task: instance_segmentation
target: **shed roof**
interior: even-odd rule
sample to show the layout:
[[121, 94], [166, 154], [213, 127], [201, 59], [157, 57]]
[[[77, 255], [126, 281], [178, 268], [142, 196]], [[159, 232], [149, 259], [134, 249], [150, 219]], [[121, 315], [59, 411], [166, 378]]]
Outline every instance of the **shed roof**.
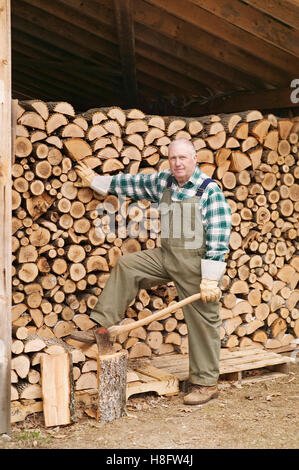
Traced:
[[299, 105], [291, 101], [291, 82], [299, 76], [299, 0], [14, 0], [12, 4], [12, 37], [13, 97], [22, 99], [37, 98], [49, 101], [70, 101], [76, 108], [84, 110], [97, 106], [118, 105], [125, 108], [138, 107], [149, 113], [199, 115], [214, 113], [239, 111], [252, 108], [265, 109], [293, 108]]

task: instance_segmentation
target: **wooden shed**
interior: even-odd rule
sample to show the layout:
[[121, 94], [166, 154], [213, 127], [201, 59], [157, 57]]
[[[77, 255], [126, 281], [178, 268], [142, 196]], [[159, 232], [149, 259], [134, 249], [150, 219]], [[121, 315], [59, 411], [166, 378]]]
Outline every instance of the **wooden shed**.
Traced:
[[[187, 120], [206, 117], [234, 113], [250, 127], [249, 110], [257, 110], [262, 116], [271, 116], [268, 124], [274, 126], [270, 144], [263, 146], [268, 130], [260, 129], [250, 136], [267, 151], [276, 151], [280, 140], [287, 142], [279, 154], [281, 164], [269, 158], [260, 171], [270, 176], [269, 165], [278, 165], [276, 174], [284, 178], [282, 185], [290, 186], [298, 176], [298, 151], [297, 147], [299, 94], [299, 3], [294, 0], [50, 0], [0, 0], [0, 265], [0, 433], [8, 432], [10, 424], [11, 313], [12, 239], [12, 163], [14, 155], [18, 102], [40, 100], [46, 103], [70, 102], [78, 116], [93, 108], [119, 107], [123, 110], [138, 109], [146, 116], [184, 116]], [[247, 169], [239, 166], [236, 154], [229, 168], [234, 173]], [[286, 183], [288, 168], [297, 166], [296, 174]], [[277, 225], [272, 233], [276, 240], [280, 238], [282, 226]], [[297, 205], [290, 213], [295, 218], [298, 214], [297, 194], [291, 201]], [[286, 285], [282, 298], [286, 301], [290, 298], [291, 288]], [[215, 155], [220, 148], [211, 144], [208, 151]], [[229, 327], [233, 333], [240, 324], [235, 320]], [[268, 185], [264, 179], [264, 189], [271, 192], [272, 179]], [[264, 200], [261, 196], [256, 210], [264, 207]], [[275, 209], [276, 195], [272, 194], [270, 203]], [[271, 290], [265, 275], [263, 281], [267, 291]], [[286, 283], [289, 271], [279, 280]], [[230, 268], [235, 270], [237, 263], [232, 259]], [[284, 305], [273, 306], [272, 314]], [[259, 164], [250, 160], [250, 164], [257, 169]], [[260, 221], [269, 215], [260, 213]], [[251, 147], [245, 147], [239, 149], [244, 153]], [[285, 231], [293, 228], [290, 221]], [[277, 115], [283, 122], [277, 125]], [[283, 159], [290, 154], [293, 158]]]

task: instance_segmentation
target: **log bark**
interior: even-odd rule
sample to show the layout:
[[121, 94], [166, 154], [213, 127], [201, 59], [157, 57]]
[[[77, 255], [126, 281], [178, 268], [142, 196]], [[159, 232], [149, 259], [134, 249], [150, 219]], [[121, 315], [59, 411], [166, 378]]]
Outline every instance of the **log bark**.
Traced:
[[128, 354], [126, 350], [124, 350], [114, 354], [106, 355], [99, 355], [98, 358], [97, 380], [98, 398], [96, 414], [97, 420], [100, 422], [109, 422], [124, 416], [126, 415], [126, 395], [127, 373], [127, 358]]

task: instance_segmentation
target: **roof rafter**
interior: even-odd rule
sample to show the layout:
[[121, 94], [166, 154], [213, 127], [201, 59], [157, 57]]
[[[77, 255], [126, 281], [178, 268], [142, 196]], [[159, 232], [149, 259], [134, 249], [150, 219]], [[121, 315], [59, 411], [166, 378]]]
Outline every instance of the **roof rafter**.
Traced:
[[19, 33], [26, 42], [26, 44], [33, 42], [43, 44], [45, 48], [51, 50], [56, 49], [59, 56], [61, 56], [65, 52], [72, 55], [73, 58], [88, 60], [89, 62], [97, 64], [102, 64], [110, 66], [116, 65], [118, 63], [112, 61], [112, 57], [108, 57], [94, 51], [87, 47], [87, 45], [82, 45], [67, 38], [63, 33], [59, 34], [53, 30], [51, 30], [51, 24], [46, 30], [47, 26], [41, 21], [35, 23], [33, 18], [32, 21], [23, 18], [15, 13], [12, 19], [12, 24], [13, 28], [12, 33], [12, 39], [14, 42], [15, 32]]
[[[247, 32], [271, 45], [285, 51], [298, 57], [299, 47], [299, 33], [278, 21], [262, 13], [258, 10], [237, 0], [230, 0], [228, 5], [227, 0], [217, 0], [216, 2], [212, 0], [188, 0], [193, 4], [223, 20], [231, 25], [231, 34], [233, 38], [234, 30], [239, 36], [241, 42]], [[270, 50], [266, 44], [264, 45], [265, 53]], [[277, 58], [279, 51], [272, 49]], [[242, 47], [247, 48], [247, 41]], [[281, 61], [285, 57], [281, 54]], [[271, 62], [275, 63], [271, 55]], [[276, 65], [279, 66], [278, 59]], [[252, 47], [256, 46], [253, 42]], [[248, 45], [251, 49], [251, 44]], [[238, 30], [239, 27], [242, 31]]]
[[144, 25], [136, 23], [135, 28], [136, 39], [141, 43], [154, 48], [164, 53], [168, 54], [184, 68], [185, 64], [192, 66], [194, 69], [206, 74], [208, 78], [213, 77], [220, 79], [222, 82], [244, 88], [252, 89], [264, 87], [262, 80], [255, 79], [236, 69], [221, 62], [206, 54], [200, 53], [200, 52], [177, 41], [175, 41], [157, 31], [155, 31]]
[[[208, 88], [217, 91], [228, 91], [233, 89], [233, 85], [211, 74], [206, 74], [206, 72], [202, 70], [202, 71], [190, 64], [186, 63], [183, 64], [172, 56], [160, 50], [158, 50], [144, 43], [137, 41], [136, 44], [136, 50], [138, 57], [138, 64], [143, 57], [160, 65], [167, 68], [172, 73], [180, 74], [182, 83], [188, 89], [193, 93], [196, 88], [197, 92], [201, 91], [205, 93]], [[191, 84], [187, 84], [187, 79], [191, 80]]]
[[[172, 56], [180, 61], [183, 66], [185, 63], [192, 64], [194, 68], [198, 68], [201, 73], [208, 72], [208, 76], [213, 80], [213, 74], [216, 81], [219, 76], [223, 82], [234, 84], [240, 87], [252, 89], [263, 87], [263, 81], [251, 76], [249, 78], [246, 74], [211, 57], [209, 53], [205, 54], [201, 54], [197, 51], [178, 42], [173, 43], [173, 39], [150, 29], [145, 25], [135, 21], [134, 29], [135, 31], [135, 38], [140, 42], [153, 47]], [[101, 16], [97, 19], [103, 24], [113, 29], [115, 19], [113, 13], [113, 3], [109, 0], [97, 0], [90, 2], [84, 3], [84, 14], [89, 17], [94, 18], [98, 16], [98, 6], [100, 5]], [[82, 0], [59, 0], [63, 3], [77, 9], [78, 11], [82, 11]]]
[[[23, 18], [37, 26], [42, 26], [45, 30], [58, 35], [66, 39], [75, 45], [78, 44], [83, 47], [100, 54], [110, 59], [113, 58], [116, 64], [119, 58], [118, 49], [116, 45], [116, 40], [114, 37], [114, 44], [109, 41], [104, 39], [103, 35], [107, 33], [98, 25], [92, 29], [89, 21], [85, 22], [76, 12], [76, 23], [71, 23], [68, 19], [68, 14], [66, 9], [55, 8], [57, 3], [52, 0], [50, 2], [43, 0], [32, 0], [32, 4], [30, 0], [19, 0], [12, 3], [12, 13], [21, 18]], [[32, 6], [33, 2], [38, 6]]]
[[135, 44], [134, 22], [133, 17], [132, 0], [114, 0], [114, 10], [118, 36], [118, 40], [121, 60], [125, 93], [127, 94], [128, 101], [132, 103], [132, 106], [136, 106], [138, 99], [138, 91], [136, 75]]
[[248, 4], [278, 20], [288, 25], [293, 27], [294, 29], [299, 30], [299, 6], [297, 0], [262, 0], [264, 1], [256, 0], [241, 0], [245, 3]]
[[[85, 94], [86, 87], [90, 93], [92, 92], [98, 94], [99, 90], [103, 89], [103, 92], [115, 94], [120, 86], [105, 79], [98, 80], [94, 78], [93, 74], [89, 73], [85, 73], [81, 70], [72, 68], [61, 67], [53, 66], [53, 62], [46, 62], [48, 61], [40, 62], [40, 59], [25, 58], [25, 54], [23, 45], [18, 43], [14, 43], [13, 65], [20, 69], [23, 67], [25, 72], [29, 71], [33, 71], [38, 78], [42, 74], [46, 73], [47, 77], [52, 77], [52, 83], [54, 85], [61, 80], [64, 84], [64, 89], [68, 88], [68, 91], [73, 90], [75, 91], [79, 82], [82, 94]], [[15, 54], [19, 52], [22, 54]]]
[[[137, 15], [146, 22], [151, 21], [153, 26], [158, 24], [160, 29], [169, 23], [168, 28], [183, 42], [187, 40], [191, 46], [209, 49], [211, 55], [217, 54], [218, 59], [232, 64], [251, 75], [261, 76], [263, 80], [274, 85], [285, 84], [288, 74], [293, 77], [298, 68], [298, 60], [291, 55], [258, 39], [254, 36], [218, 18], [214, 15], [185, 0], [146, 0], [148, 1], [139, 0], [135, 2], [137, 22]], [[164, 12], [161, 17], [161, 8]], [[155, 21], [152, 20], [155, 15]]]

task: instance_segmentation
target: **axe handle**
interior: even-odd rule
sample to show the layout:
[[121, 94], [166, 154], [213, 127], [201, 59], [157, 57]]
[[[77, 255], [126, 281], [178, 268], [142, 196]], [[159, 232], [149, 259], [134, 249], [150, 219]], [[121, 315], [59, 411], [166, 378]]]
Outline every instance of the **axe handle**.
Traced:
[[129, 323], [124, 325], [120, 325], [112, 326], [108, 328], [108, 332], [113, 336], [117, 336], [122, 333], [129, 331], [150, 323], [161, 318], [166, 314], [171, 313], [188, 304], [195, 301], [200, 299], [201, 297], [200, 293], [197, 293], [188, 297], [149, 316], [135, 322]]

